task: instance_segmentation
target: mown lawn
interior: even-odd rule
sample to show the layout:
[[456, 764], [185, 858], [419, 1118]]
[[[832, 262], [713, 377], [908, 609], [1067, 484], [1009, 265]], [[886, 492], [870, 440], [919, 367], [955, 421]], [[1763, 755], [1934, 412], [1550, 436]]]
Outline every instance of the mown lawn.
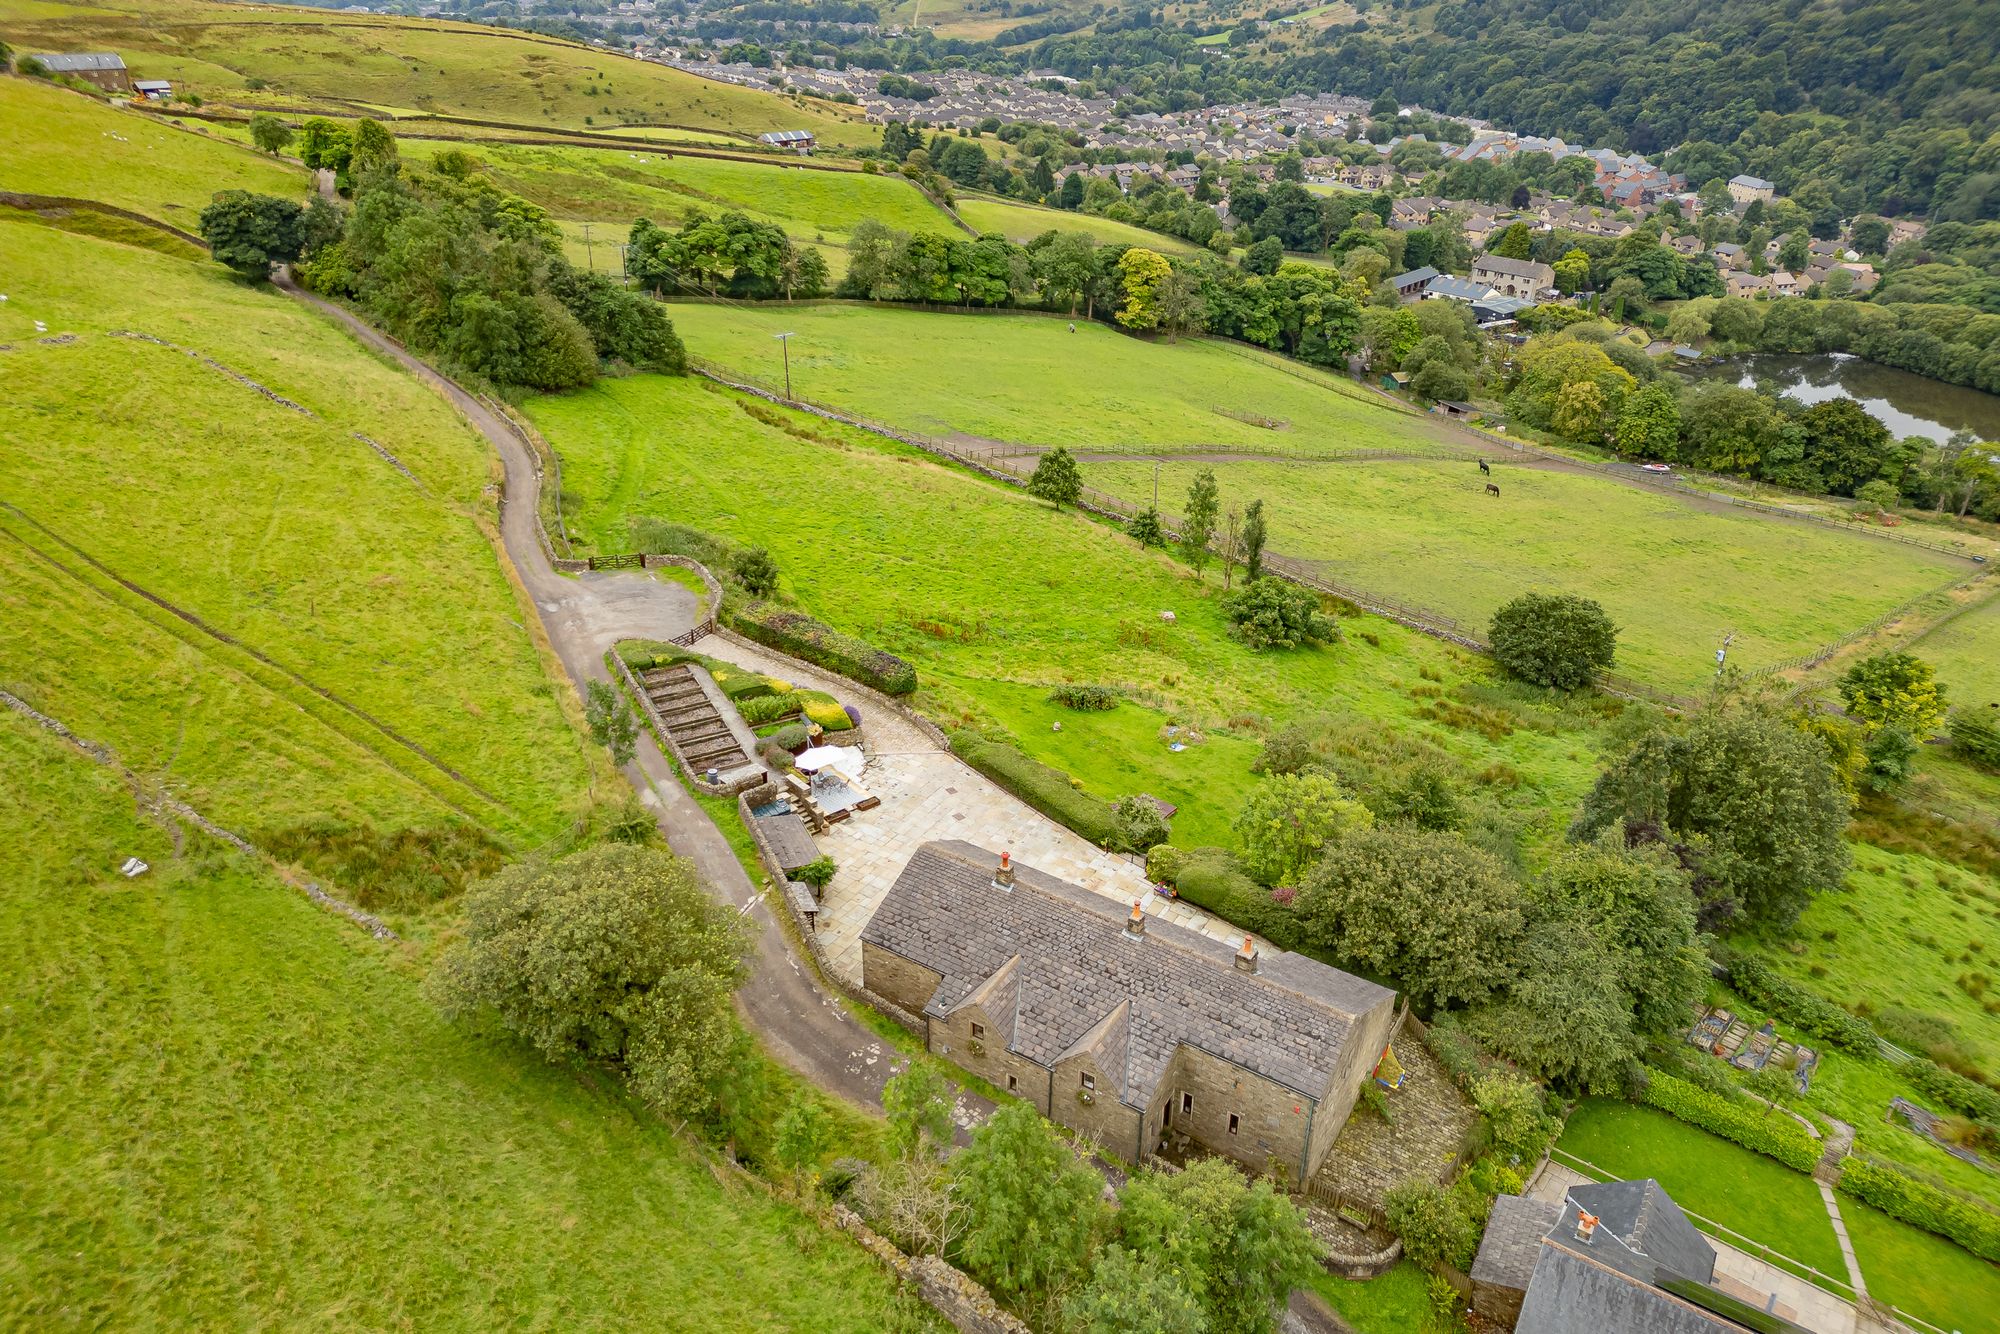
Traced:
[[[567, 722], [490, 541], [493, 465], [481, 441], [437, 398], [286, 297], [245, 287], [223, 271], [20, 222], [0, 222], [0, 260], [10, 299], [0, 310], [6, 395], [0, 399], [0, 502], [8, 634], [0, 637], [0, 681], [226, 822], [265, 831], [322, 815], [404, 826], [467, 819], [525, 847], [567, 828], [588, 783], [584, 750]], [[132, 329], [193, 349], [310, 410], [293, 411], [181, 351], [109, 334]], [[120, 587], [113, 574], [191, 614], [275, 663], [267, 666]], [[51, 346], [33, 335], [35, 319], [75, 341]], [[356, 435], [378, 442], [415, 475], [406, 477]]]
[[[719, 1176], [663, 1124], [609, 1085], [549, 1066], [507, 1038], [446, 1027], [421, 997], [410, 965], [262, 872], [194, 840], [182, 861], [164, 831], [138, 821], [123, 783], [12, 713], [0, 709], [0, 829], [9, 867], [0, 898], [0, 1144], [0, 1324], [12, 1328], [274, 1328], [868, 1330], [933, 1327], [903, 1308], [885, 1271], [859, 1248], [763, 1193]], [[114, 868], [135, 853], [156, 868], [140, 880], [119, 879]]]
[[1571, 1116], [1558, 1147], [1620, 1179], [1655, 1178], [1679, 1205], [1844, 1282], [1846, 1271], [1824, 1204], [1811, 1177], [1647, 1107], [1592, 1098], [1582, 1103]]
[[842, 305], [790, 309], [681, 305], [673, 313], [692, 354], [773, 384], [783, 382], [775, 333], [789, 331], [793, 389], [802, 398], [832, 404], [903, 429], [941, 435], [956, 432], [1000, 441], [1121, 452], [1191, 449], [1216, 444], [1286, 453], [1456, 446], [1427, 419], [1397, 411], [1348, 381], [1238, 345], [1202, 339], [1150, 343], [1080, 319], [1073, 334], [1063, 319], [1032, 314], [945, 315], [884, 306]]
[[[1196, 467], [1214, 468], [1228, 505], [1264, 499], [1274, 550], [1319, 563], [1329, 576], [1377, 594], [1442, 611], [1482, 638], [1493, 610], [1524, 591], [1563, 592], [1596, 598], [1620, 628], [1618, 671], [1670, 690], [1694, 693], [1713, 679], [1715, 648], [1733, 631], [1730, 661], [1748, 670], [1809, 652], [1923, 592], [1960, 577], [1964, 563], [1910, 547], [1714, 507], [1579, 472], [1505, 467], [1496, 470], [1502, 497], [1485, 494], [1484, 479], [1470, 462], [1416, 461], [1321, 463], [1236, 460], [1196, 464], [1174, 460], [1158, 470], [1163, 507], [1179, 510]], [[1140, 503], [1150, 498], [1155, 469], [1151, 461], [1085, 461], [1085, 482]]]
[[[666, 517], [773, 551], [787, 591], [825, 620], [912, 659], [924, 684], [918, 703], [941, 721], [1005, 725], [1031, 753], [1070, 770], [1107, 798], [1143, 789], [1182, 806], [1180, 841], [1216, 839], [1237, 811], [1254, 747], [1268, 728], [1319, 710], [1427, 735], [1487, 781], [1531, 837], [1554, 837], [1596, 772], [1597, 740], [1587, 721], [1528, 705], [1494, 704], [1492, 734], [1417, 717], [1428, 693], [1484, 689], [1488, 667], [1439, 643], [1371, 618], [1347, 622], [1348, 639], [1336, 647], [1256, 655], [1227, 636], [1216, 575], [1198, 582], [1181, 566], [1080, 515], [1065, 513], [896, 445], [799, 416], [793, 422], [836, 443], [801, 439], [754, 419], [734, 397], [692, 381], [629, 376], [574, 395], [533, 400], [528, 410], [562, 455], [571, 531], [601, 551], [626, 549], [635, 516]], [[1044, 700], [1050, 686], [1064, 680], [1119, 686], [1131, 701], [1106, 714], [1055, 716]], [[1175, 755], [1158, 732], [1170, 720], [1198, 725], [1212, 740]]]
[[753, 134], [781, 128], [809, 128], [829, 144], [865, 145], [879, 142], [879, 129], [858, 116], [752, 89], [735, 87], [560, 39], [438, 20], [343, 12], [337, 25], [318, 15], [189, 0], [102, 0], [89, 6], [51, 5], [35, 0], [0, 0], [0, 22], [19, 51], [119, 50], [138, 77], [167, 78], [212, 100], [243, 94], [250, 78], [265, 80], [269, 93], [339, 99], [405, 112], [428, 111], [573, 129], [638, 121]]
[[1313, 1275], [1309, 1287], [1328, 1302], [1358, 1334], [1423, 1334], [1431, 1328], [1427, 1316], [1429, 1305], [1426, 1274], [1413, 1263], [1405, 1259], [1376, 1279], [1360, 1282], [1343, 1279], [1321, 1271]]
[[1191, 254], [1197, 249], [1189, 241], [1137, 226], [1077, 211], [1063, 210], [981, 194], [961, 193], [954, 206], [962, 220], [982, 233], [996, 232], [1023, 244], [1051, 230], [1087, 233], [1101, 243], [1140, 246], [1168, 255]]
[[1838, 1197], [1842, 1216], [1871, 1296], [1943, 1329], [1972, 1334], [1989, 1334], [2000, 1329], [2000, 1269], [1945, 1239], [1913, 1228], [1844, 1194]]
[[[37, 79], [0, 76], [0, 123], [8, 128], [0, 138], [0, 184], [13, 191], [90, 199], [126, 208], [198, 233], [200, 212], [218, 190], [239, 189], [301, 199], [309, 187], [305, 170], [217, 138], [190, 133], [159, 117], [123, 110]], [[6, 0], [0, 0], [0, 24], [6, 21]], [[6, 283], [20, 283], [9, 269]]]

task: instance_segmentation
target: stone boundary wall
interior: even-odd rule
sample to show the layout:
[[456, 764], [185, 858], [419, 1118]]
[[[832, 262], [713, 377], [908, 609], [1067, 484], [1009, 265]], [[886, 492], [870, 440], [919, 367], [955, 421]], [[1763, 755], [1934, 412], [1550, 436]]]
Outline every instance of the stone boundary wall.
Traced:
[[205, 252], [210, 248], [200, 236], [144, 214], [95, 200], [0, 190], [0, 205], [36, 212], [57, 210], [94, 212], [117, 217], [166, 233]]
[[[9, 692], [0, 691], [0, 702], [29, 719], [96, 762], [113, 769], [133, 788], [141, 806], [156, 818], [176, 817], [245, 854], [276, 867], [277, 860], [239, 835], [217, 825], [186, 804], [162, 792], [149, 796], [139, 790], [138, 780], [107, 747], [80, 737], [59, 721], [40, 712]], [[310, 900], [355, 922], [378, 940], [400, 939], [382, 920], [330, 894], [310, 877], [301, 877], [294, 883]]]
[[963, 1334], [1032, 1334], [1028, 1326], [1001, 1308], [982, 1285], [937, 1256], [911, 1257], [872, 1229], [856, 1212], [837, 1202], [831, 1206], [833, 1223], [854, 1238]]
[[1330, 1251], [1322, 1261], [1322, 1267], [1332, 1274], [1351, 1280], [1363, 1281], [1380, 1277], [1401, 1261], [1403, 1253], [1403, 1242], [1395, 1238], [1382, 1250], [1370, 1254], [1356, 1255]]

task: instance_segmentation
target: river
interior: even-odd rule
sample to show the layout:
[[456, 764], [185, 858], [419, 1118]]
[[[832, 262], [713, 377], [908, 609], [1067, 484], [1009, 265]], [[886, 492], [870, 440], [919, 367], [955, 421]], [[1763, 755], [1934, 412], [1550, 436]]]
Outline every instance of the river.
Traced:
[[1809, 405], [1837, 398], [1854, 399], [1897, 438], [1915, 435], [1940, 443], [1962, 429], [1985, 441], [2000, 440], [2000, 396], [1933, 380], [1842, 353], [1815, 355], [1759, 354], [1695, 368], [1690, 374], [1697, 379], [1714, 379], [1783, 394]]

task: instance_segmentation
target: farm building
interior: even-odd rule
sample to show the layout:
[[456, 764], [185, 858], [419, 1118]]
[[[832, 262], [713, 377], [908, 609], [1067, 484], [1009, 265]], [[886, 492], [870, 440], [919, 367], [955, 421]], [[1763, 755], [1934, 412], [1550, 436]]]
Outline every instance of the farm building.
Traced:
[[759, 136], [759, 142], [767, 146], [789, 150], [803, 156], [810, 155], [816, 144], [816, 138], [811, 132], [802, 130], [780, 130], [765, 133]]
[[32, 56], [51, 73], [72, 77], [109, 92], [129, 92], [133, 88], [130, 75], [121, 57], [111, 53], [47, 53]]
[[161, 80], [134, 80], [132, 86], [134, 92], [148, 101], [166, 101], [172, 98], [172, 86], [170, 82]]
[[1095, 1136], [1104, 1147], [1135, 1162], [1183, 1141], [1259, 1170], [1281, 1170], [1302, 1181], [1318, 1170], [1387, 1046], [1395, 1017], [1394, 992], [1297, 954], [1259, 949], [1247, 936], [1240, 948], [1148, 916], [1135, 904], [1129, 915], [1102, 896], [962, 842], [929, 842], [917, 850], [861, 934], [864, 988], [922, 1020], [927, 1048], [1027, 1101], [1056, 1123]]

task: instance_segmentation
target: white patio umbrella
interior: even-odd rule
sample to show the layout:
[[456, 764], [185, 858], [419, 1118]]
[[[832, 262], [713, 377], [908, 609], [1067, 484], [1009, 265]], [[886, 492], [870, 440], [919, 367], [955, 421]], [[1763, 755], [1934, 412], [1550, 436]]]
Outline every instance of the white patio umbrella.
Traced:
[[848, 767], [844, 762], [852, 759], [856, 753], [853, 748], [818, 746], [809, 749], [799, 755], [794, 761], [795, 766], [802, 771], [811, 772], [830, 767], [840, 769]]

